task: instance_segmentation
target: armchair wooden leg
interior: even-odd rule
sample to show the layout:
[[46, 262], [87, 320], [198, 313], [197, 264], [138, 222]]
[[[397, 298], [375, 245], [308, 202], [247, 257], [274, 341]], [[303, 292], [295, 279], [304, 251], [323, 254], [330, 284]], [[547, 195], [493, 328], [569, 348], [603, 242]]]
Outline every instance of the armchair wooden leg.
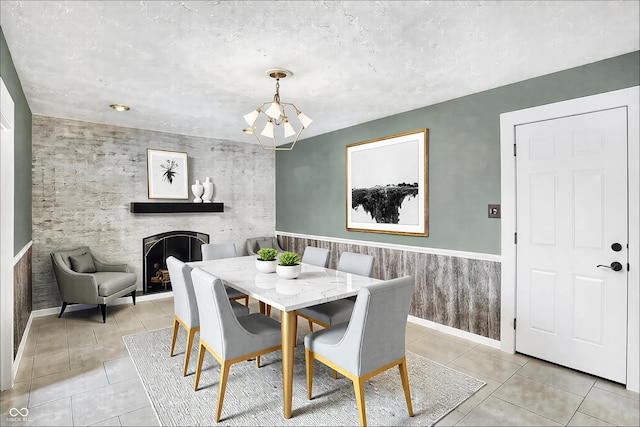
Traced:
[[266, 313], [265, 313], [267, 317], [270, 317], [271, 315], [271, 307], [270, 305], [266, 305], [265, 309]]
[[190, 359], [191, 350], [195, 333], [198, 329], [199, 328], [192, 328], [187, 331], [187, 341], [185, 353], [185, 357], [183, 369], [183, 376], [186, 376], [187, 371]]
[[170, 349], [170, 357], [174, 356], [173, 355], [174, 350], [177, 337], [177, 335], [179, 327], [179, 323], [178, 318], [174, 316], [173, 324], [172, 339]]
[[313, 369], [313, 358], [309, 349], [305, 348], [305, 358], [306, 374], [307, 396], [308, 400], [312, 400], [312, 391]]
[[197, 361], [195, 374], [194, 389], [196, 392], [198, 389], [198, 387], [201, 371], [203, 361], [206, 350], [201, 340], [199, 344], [199, 345]]
[[65, 310], [67, 305], [69, 305], [65, 302], [63, 302], [63, 304], [61, 308], [61, 310], [59, 314], [58, 318], [60, 318]]
[[360, 426], [366, 426], [366, 414], [364, 398], [364, 382], [362, 378], [353, 378], [352, 380], [353, 382], [356, 400], [359, 416]]
[[219, 387], [217, 403], [216, 416], [216, 422], [219, 422], [225, 393], [227, 380], [231, 363], [227, 361], [223, 361], [220, 368], [220, 372]]
[[312, 334], [313, 331], [313, 322], [310, 320], [308, 320], [309, 329]]
[[100, 304], [101, 311], [102, 313], [103, 323], [106, 323], [106, 304]]
[[133, 291], [132, 291], [131, 295], [132, 297], [134, 307], [136, 304], [136, 290], [135, 290]]
[[256, 358], [256, 367], [259, 368], [260, 368], [260, 356], [259, 354]]
[[406, 401], [407, 403], [408, 413], [410, 417], [413, 417], [412, 403], [408, 377], [408, 373], [406, 361], [406, 358], [403, 358], [403, 361], [398, 365], [405, 396]]

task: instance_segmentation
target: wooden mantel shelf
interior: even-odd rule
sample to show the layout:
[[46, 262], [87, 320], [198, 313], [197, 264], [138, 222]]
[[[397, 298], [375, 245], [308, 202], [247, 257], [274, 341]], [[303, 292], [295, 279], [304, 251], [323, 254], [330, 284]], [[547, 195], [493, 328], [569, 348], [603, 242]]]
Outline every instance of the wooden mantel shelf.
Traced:
[[224, 204], [216, 202], [210, 203], [177, 202], [176, 202], [130, 202], [130, 212], [135, 214], [140, 213], [201, 213], [224, 212]]

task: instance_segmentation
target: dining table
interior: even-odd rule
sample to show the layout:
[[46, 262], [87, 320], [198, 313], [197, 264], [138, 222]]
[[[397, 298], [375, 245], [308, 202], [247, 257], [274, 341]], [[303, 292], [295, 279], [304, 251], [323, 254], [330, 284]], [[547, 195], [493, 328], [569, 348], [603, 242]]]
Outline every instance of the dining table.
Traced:
[[292, 418], [293, 369], [296, 322], [296, 310], [307, 307], [356, 295], [361, 288], [381, 280], [303, 263], [301, 265], [301, 272], [296, 279], [283, 279], [275, 273], [260, 273], [256, 267], [257, 256], [242, 256], [237, 257], [186, 263], [193, 268], [200, 268], [221, 279], [223, 283], [248, 295], [259, 302], [260, 312], [264, 314], [266, 304], [280, 311], [282, 342], [283, 415], [285, 419]]

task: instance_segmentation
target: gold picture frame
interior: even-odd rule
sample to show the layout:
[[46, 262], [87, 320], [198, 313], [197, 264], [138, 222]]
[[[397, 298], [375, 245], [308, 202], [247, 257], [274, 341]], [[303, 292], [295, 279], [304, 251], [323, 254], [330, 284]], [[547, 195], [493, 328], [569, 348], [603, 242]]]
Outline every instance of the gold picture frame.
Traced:
[[428, 237], [428, 129], [424, 128], [412, 131], [346, 145], [346, 227], [348, 231], [370, 232]]

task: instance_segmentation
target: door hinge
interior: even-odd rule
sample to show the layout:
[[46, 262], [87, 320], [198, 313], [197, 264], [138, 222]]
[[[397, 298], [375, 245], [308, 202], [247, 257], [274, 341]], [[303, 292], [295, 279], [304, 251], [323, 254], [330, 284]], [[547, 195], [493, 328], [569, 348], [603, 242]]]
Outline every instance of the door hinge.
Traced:
[[514, 326], [514, 330], [516, 330], [516, 318], [514, 318], [514, 323], [513, 321]]
[[513, 152], [514, 158], [517, 154], [516, 145], [514, 142], [513, 147]]
[[627, 263], [627, 271], [630, 271], [630, 263]]
[[517, 233], [518, 232], [514, 233], [514, 244], [517, 244]]

